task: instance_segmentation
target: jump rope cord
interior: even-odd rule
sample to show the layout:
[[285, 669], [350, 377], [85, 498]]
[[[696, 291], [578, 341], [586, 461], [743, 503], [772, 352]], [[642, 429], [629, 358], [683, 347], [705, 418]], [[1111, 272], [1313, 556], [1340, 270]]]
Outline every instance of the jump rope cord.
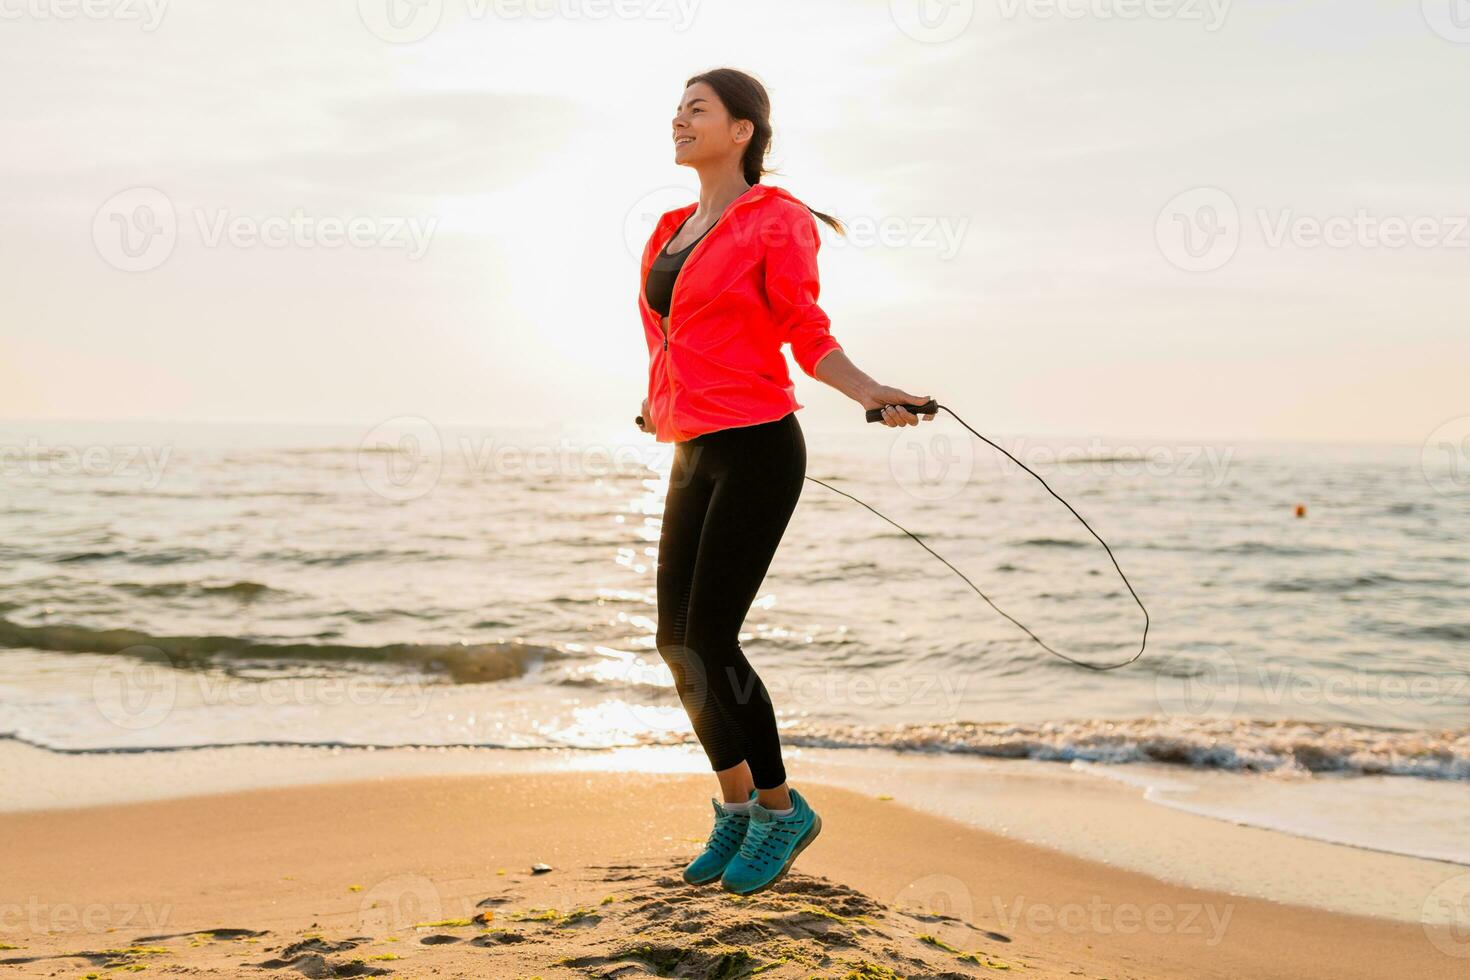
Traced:
[[1000, 452], [1036, 479], [1055, 498], [1069, 510], [1104, 548], [1123, 582], [1142, 612], [1144, 619], [1143, 632], [1139, 649], [1129, 659], [1111, 664], [1098, 665], [1076, 659], [1052, 648], [1021, 622], [1003, 610], [958, 569], [911, 532], [858, 498], [813, 477], [806, 478], [858, 503], [906, 534], [932, 555], [946, 565], [999, 614], [1017, 626], [1046, 651], [1067, 662], [1086, 669], [1100, 672], [1118, 669], [1132, 664], [1141, 657], [1146, 646], [1149, 618], [1147, 610], [1116, 560], [1110, 547], [1075, 509], [1049, 486], [1044, 479], [1018, 460], [1008, 451], [975, 430], [947, 406], [937, 405], [978, 438]]

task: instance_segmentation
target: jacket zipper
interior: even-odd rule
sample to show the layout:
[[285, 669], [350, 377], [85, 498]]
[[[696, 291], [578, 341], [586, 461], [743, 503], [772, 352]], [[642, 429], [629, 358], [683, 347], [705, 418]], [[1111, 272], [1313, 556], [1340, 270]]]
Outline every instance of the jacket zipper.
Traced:
[[[671, 291], [669, 311], [669, 327], [663, 330], [663, 348], [665, 352], [665, 372], [668, 383], [668, 416], [669, 428], [679, 442], [679, 433], [673, 421], [674, 415], [674, 386], [671, 359], [668, 354], [669, 346], [669, 335], [672, 329], [675, 303], [683, 273], [700, 249], [732, 210], [738, 205], [733, 201], [716, 220], [715, 224], [696, 243], [680, 268], [680, 276], [676, 278]], [[669, 240], [660, 245], [660, 252], [666, 249], [673, 236]], [[742, 195], [742, 197], [754, 189], [755, 184]]]

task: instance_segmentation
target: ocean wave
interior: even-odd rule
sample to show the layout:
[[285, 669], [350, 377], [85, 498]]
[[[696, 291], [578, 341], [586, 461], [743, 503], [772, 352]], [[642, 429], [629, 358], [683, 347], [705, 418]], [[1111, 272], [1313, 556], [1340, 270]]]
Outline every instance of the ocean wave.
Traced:
[[798, 722], [781, 730], [786, 744], [833, 748], [885, 748], [903, 751], [962, 753], [998, 758], [1113, 764], [1148, 762], [1202, 768], [1292, 776], [1328, 773], [1351, 775], [1388, 775], [1449, 780], [1470, 780], [1470, 728], [1438, 731], [1405, 731], [1322, 723], [1296, 722], [1137, 719], [1118, 721], [1081, 721], [1028, 725], [996, 723], [944, 723], [875, 728]]
[[56, 652], [131, 656], [138, 659], [164, 658], [177, 669], [217, 666], [222, 662], [334, 662], [399, 666], [447, 676], [456, 683], [480, 683], [504, 680], [524, 675], [533, 665], [570, 656], [554, 648], [517, 642], [456, 644], [404, 643], [367, 646], [340, 644], [272, 643], [231, 636], [153, 636], [136, 630], [120, 629], [101, 630], [69, 625], [25, 626], [0, 618], [0, 647], [25, 648]]
[[306, 551], [290, 549], [260, 553], [253, 558], [258, 561], [288, 563], [311, 567], [316, 566], [338, 567], [370, 562], [430, 561], [451, 560], [453, 555], [420, 549], [397, 550], [384, 548], [367, 550], [347, 551]]
[[1400, 634], [1410, 638], [1461, 641], [1470, 640], [1470, 623], [1442, 623], [1408, 628], [1402, 630]]
[[1441, 578], [1402, 578], [1388, 573], [1368, 573], [1356, 575], [1317, 578], [1305, 577], [1268, 581], [1264, 587], [1267, 591], [1282, 592], [1318, 592], [1331, 593], [1352, 591], [1360, 589], [1399, 584], [1423, 586], [1447, 586], [1456, 585], [1453, 581]]
[[173, 581], [156, 583], [115, 583], [114, 588], [132, 595], [143, 597], [169, 598], [183, 596], [223, 597], [249, 601], [271, 594], [280, 594], [280, 591], [254, 581], [238, 581], [226, 584], [213, 585], [186, 581]]
[[[1258, 541], [1248, 541], [1211, 549], [1214, 553], [1248, 556], [1297, 557], [1310, 557], [1344, 553], [1346, 549], [1329, 546], [1303, 546], [1283, 545]], [[1186, 547], [1181, 550], [1198, 550], [1190, 547]]]
[[155, 566], [191, 562], [201, 562], [218, 556], [202, 549], [187, 547], [181, 547], [154, 552], [128, 551], [121, 550], [76, 552], [53, 556], [50, 560], [57, 564], [85, 564], [102, 561], [121, 560], [131, 564]]
[[[1239, 721], [1202, 722], [1146, 718], [1114, 721], [1076, 721], [1026, 725], [995, 723], [953, 723], [866, 728], [797, 721], [782, 728], [782, 743], [787, 746], [832, 749], [885, 749], [898, 752], [953, 753], [989, 758], [1119, 766], [1147, 763], [1260, 775], [1268, 778], [1309, 779], [1322, 774], [1339, 777], [1388, 776], [1459, 782], [1470, 781], [1470, 730], [1406, 731], [1301, 722]], [[571, 746], [562, 740], [414, 741], [256, 739], [224, 743], [208, 740], [183, 744], [135, 745], [119, 748], [73, 748], [14, 733], [0, 733], [0, 740], [11, 739], [50, 751], [81, 754], [123, 752], [181, 751], [241, 745], [371, 749], [505, 748], [607, 751], [619, 746]], [[698, 746], [693, 733], [661, 730], [632, 735], [634, 743], [645, 746]], [[671, 689], [665, 689], [666, 700], [678, 704]], [[562, 681], [576, 687], [575, 678]]]

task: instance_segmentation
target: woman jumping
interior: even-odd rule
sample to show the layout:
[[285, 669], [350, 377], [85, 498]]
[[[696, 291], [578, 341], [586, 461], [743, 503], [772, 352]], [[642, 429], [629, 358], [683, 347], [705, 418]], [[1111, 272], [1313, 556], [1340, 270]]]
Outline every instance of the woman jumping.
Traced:
[[789, 343], [800, 369], [870, 409], [882, 407], [885, 426], [917, 425], [920, 418], [901, 406], [930, 400], [875, 381], [852, 363], [829, 332], [830, 320], [819, 306], [816, 215], [842, 235], [838, 220], [809, 208], [784, 189], [760, 183], [771, 135], [769, 97], [759, 80], [724, 67], [689, 78], [672, 124], [675, 163], [693, 168], [700, 179], [699, 201], [662, 214], [642, 253], [639, 303], [650, 353], [649, 385], [638, 426], [676, 447], [662, 521], [657, 564], [657, 649], [669, 667], [681, 702], [718, 779], [724, 803], [714, 801], [714, 825], [704, 849], [683, 871], [684, 880], [697, 885], [720, 879], [725, 890], [748, 895], [774, 885], [821, 830], [820, 818], [800, 792], [788, 786], [773, 707], [766, 689], [740, 649], [738, 635], [800, 496], [806, 471], [806, 450], [782, 343]]

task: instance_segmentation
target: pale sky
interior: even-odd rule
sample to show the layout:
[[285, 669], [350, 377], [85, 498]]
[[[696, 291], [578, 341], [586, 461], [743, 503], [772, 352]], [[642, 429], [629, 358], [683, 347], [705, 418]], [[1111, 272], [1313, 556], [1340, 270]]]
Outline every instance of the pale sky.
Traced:
[[[6, 290], [0, 325], [0, 417], [374, 422], [406, 414], [447, 422], [631, 420], [643, 396], [648, 358], [637, 308], [637, 255], [657, 213], [696, 199], [697, 175], [673, 164], [669, 121], [689, 74], [726, 64], [758, 75], [773, 97], [775, 183], [854, 226], [849, 243], [824, 230], [821, 301], [851, 358], [881, 382], [937, 397], [986, 430], [1196, 438], [1419, 441], [1448, 420], [1470, 414], [1468, 305], [1470, 20], [1451, 19], [1452, 1], [1246, 0], [953, 0], [753, 2], [749, 0], [427, 0], [390, 22], [384, 0], [226, 2], [219, 0], [94, 0], [101, 17], [76, 12], [76, 0], [0, 0], [1, 247]], [[862, 427], [858, 407], [790, 362], [809, 427]], [[131, 238], [136, 255], [121, 250], [162, 199], [174, 237]], [[332, 223], [364, 218], [358, 244], [322, 245]], [[240, 235], [283, 228], [295, 212], [300, 226], [271, 247]], [[1313, 220], [1344, 232], [1331, 246], [1311, 239]], [[1395, 224], [1417, 227], [1417, 241], [1390, 248]], [[438, 24], [411, 44], [378, 35], [425, 30]]]

